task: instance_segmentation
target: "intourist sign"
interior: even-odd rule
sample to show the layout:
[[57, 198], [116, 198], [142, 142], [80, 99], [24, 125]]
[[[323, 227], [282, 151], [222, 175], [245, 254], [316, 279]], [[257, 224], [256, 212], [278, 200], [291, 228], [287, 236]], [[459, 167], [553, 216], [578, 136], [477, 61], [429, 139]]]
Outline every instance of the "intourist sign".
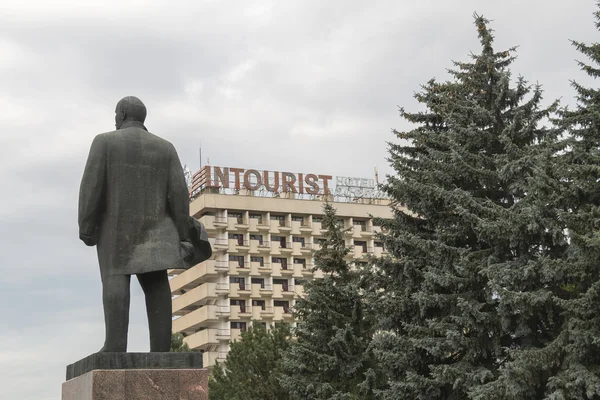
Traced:
[[[309, 173], [294, 173], [278, 171], [261, 171], [253, 169], [249, 169], [213, 166], [206, 166], [191, 177], [188, 172], [191, 183], [190, 192], [191, 198], [206, 188], [214, 188], [225, 192], [243, 189], [261, 192], [265, 195], [269, 193], [278, 194], [283, 193], [294, 194], [294, 197], [301, 198], [305, 195], [332, 195], [338, 198], [355, 199], [364, 198], [373, 199], [385, 197], [378, 189], [376, 179], [369, 179], [337, 176], [334, 181], [333, 176]], [[332, 187], [335, 182], [335, 188]]]
[[329, 175], [324, 175], [270, 171], [260, 171], [253, 169], [234, 168], [211, 166], [204, 166], [194, 177], [192, 187], [193, 190], [204, 187], [231, 189], [239, 190], [243, 188], [250, 190], [259, 190], [263, 189], [275, 193], [291, 193], [315, 195], [320, 194], [330, 194], [329, 184], [333, 177]]

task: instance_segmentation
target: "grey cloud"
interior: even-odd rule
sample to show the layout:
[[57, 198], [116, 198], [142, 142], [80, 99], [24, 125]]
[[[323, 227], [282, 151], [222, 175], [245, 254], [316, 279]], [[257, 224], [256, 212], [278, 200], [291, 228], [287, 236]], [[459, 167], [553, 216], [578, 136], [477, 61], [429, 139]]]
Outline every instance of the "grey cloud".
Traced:
[[[0, 347], [0, 381], [8, 398], [57, 399], [65, 365], [98, 349], [103, 334], [99, 279], [94, 249], [86, 248], [77, 238], [76, 212], [79, 181], [91, 141], [95, 134], [112, 129], [115, 103], [124, 95], [138, 95], [149, 109], [148, 129], [174, 142], [183, 163], [198, 169], [198, 148], [202, 143], [204, 161], [226, 166], [371, 177], [376, 165], [381, 175], [388, 171], [385, 141], [395, 141], [390, 129], [409, 129], [410, 125], [398, 117], [398, 105], [414, 111], [420, 108], [412, 96], [429, 78], [445, 79], [452, 60], [466, 60], [470, 52], [480, 49], [471, 17], [474, 10], [493, 20], [497, 50], [519, 45], [513, 74], [544, 85], [546, 102], [562, 96], [564, 104], [574, 104], [569, 79], [591, 82], [580, 73], [573, 59], [582, 57], [570, 46], [569, 38], [591, 42], [598, 38], [593, 22], [594, 2], [442, 0], [378, 1], [267, 1], [250, 4], [244, 1], [177, 2], [155, 1], [142, 10], [114, 1], [79, 2], [59, 0], [50, 8], [34, 2], [12, 1], [0, 17], [0, 152], [0, 264], [5, 276], [0, 285], [0, 312], [7, 317], [0, 325], [0, 343], [11, 343]], [[134, 281], [132, 349], [146, 350], [147, 342], [141, 292]], [[23, 393], [21, 386], [43, 375]], [[39, 360], [36, 368], [26, 368], [28, 360]]]

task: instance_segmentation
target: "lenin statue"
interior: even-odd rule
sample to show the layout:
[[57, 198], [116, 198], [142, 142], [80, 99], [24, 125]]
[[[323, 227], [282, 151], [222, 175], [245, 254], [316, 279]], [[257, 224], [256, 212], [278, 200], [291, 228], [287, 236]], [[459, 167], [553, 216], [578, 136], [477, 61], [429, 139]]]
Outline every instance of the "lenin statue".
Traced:
[[189, 194], [179, 156], [171, 143], [149, 132], [144, 125], [147, 107], [137, 98], [129, 95], [117, 103], [115, 118], [116, 130], [98, 135], [93, 140], [80, 187], [78, 218], [80, 239], [88, 246], [96, 246], [101, 276], [106, 335], [101, 352], [127, 352], [131, 275], [135, 275], [144, 291], [150, 335], [150, 352], [168, 352], [170, 348], [172, 322], [172, 305], [167, 269], [185, 269], [210, 257], [212, 252], [202, 225], [189, 215]]

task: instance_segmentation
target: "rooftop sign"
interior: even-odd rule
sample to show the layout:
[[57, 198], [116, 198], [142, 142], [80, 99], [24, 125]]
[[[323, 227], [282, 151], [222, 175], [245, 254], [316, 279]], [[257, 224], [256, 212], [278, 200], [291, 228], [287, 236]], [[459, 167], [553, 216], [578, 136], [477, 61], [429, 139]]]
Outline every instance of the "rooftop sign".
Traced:
[[292, 197], [299, 198], [333, 195], [334, 197], [353, 198], [380, 198], [385, 197], [377, 189], [375, 179], [368, 179], [336, 176], [335, 183], [335, 189], [332, 185], [334, 181], [333, 176], [309, 173], [294, 173], [278, 171], [272, 171], [212, 166], [205, 166], [191, 178], [190, 196], [194, 197], [205, 189], [212, 188], [224, 193], [237, 193], [244, 189], [269, 197], [287, 194]]

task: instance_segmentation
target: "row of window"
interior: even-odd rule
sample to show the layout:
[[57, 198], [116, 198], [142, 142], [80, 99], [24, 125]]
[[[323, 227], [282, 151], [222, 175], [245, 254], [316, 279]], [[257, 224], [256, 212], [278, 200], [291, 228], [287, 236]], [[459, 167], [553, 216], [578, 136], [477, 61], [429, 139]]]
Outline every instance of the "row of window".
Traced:
[[[246, 300], [240, 299], [230, 299], [230, 305], [239, 307], [241, 313], [246, 313], [247, 309], [246, 308]], [[289, 301], [275, 300], [273, 303], [274, 307], [282, 307], [285, 313], [289, 312], [290, 306]], [[266, 310], [266, 300], [251, 300], [252, 307], [260, 307], [262, 310]]]
[[[229, 261], [236, 262], [238, 263], [240, 268], [245, 268], [246, 264], [246, 257], [241, 255], [229, 255]], [[276, 263], [281, 264], [281, 269], [287, 269], [288, 265], [288, 259], [281, 257], [272, 257], [272, 263]], [[260, 267], [264, 267], [265, 263], [265, 257], [261, 256], [250, 256], [250, 262], [259, 263]], [[294, 264], [299, 264], [306, 268], [307, 260], [304, 258], [294, 258], [292, 259]]]
[[[229, 279], [230, 284], [239, 285], [239, 290], [246, 290], [248, 289], [247, 285], [248, 279], [247, 277], [243, 277], [231, 276]], [[289, 279], [273, 278], [273, 285], [281, 285], [284, 292], [290, 291]], [[265, 278], [259, 278], [253, 277], [249, 279], [251, 284], [259, 284], [262, 289], [266, 288]], [[294, 279], [294, 284], [299, 286], [304, 284], [306, 280], [300, 279]]]
[[[236, 218], [241, 221], [243, 218], [243, 213], [238, 211], [228, 211], [228, 217], [232, 218]], [[248, 218], [257, 220], [260, 225], [264, 219], [264, 215], [259, 213], [250, 213]], [[353, 219], [353, 225], [360, 226], [365, 230], [366, 229], [367, 219]], [[286, 220], [286, 215], [278, 214], [271, 214], [270, 216], [270, 220], [283, 221], [284, 224]], [[292, 215], [291, 220], [295, 222], [299, 222], [302, 224], [304, 224], [306, 220], [305, 216]], [[323, 218], [322, 216], [313, 216], [312, 219], [313, 222], [322, 222]], [[377, 226], [377, 222], [375, 220], [372, 225]], [[344, 220], [341, 217], [340, 220]]]

